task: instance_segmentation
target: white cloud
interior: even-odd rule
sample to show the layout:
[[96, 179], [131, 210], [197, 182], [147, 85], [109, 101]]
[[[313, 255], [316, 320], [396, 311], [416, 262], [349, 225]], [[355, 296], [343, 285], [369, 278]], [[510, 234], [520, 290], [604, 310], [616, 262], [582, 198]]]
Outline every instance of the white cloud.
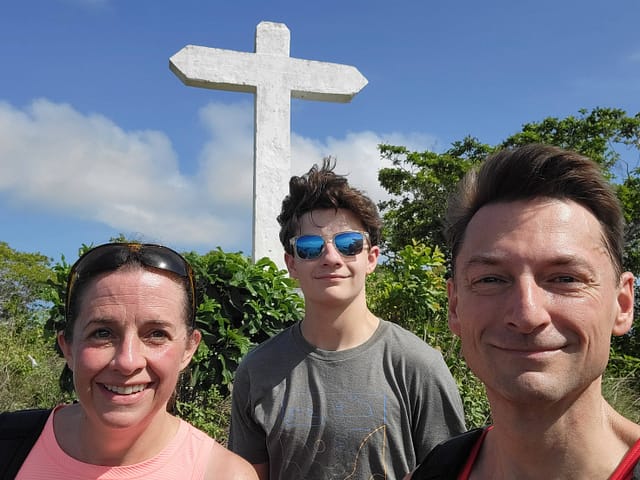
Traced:
[[[83, 115], [66, 104], [55, 104], [46, 100], [36, 100], [24, 111], [17, 110], [6, 104], [0, 104], [0, 191], [9, 202], [41, 210], [104, 223], [118, 231], [133, 231], [156, 237], [175, 241], [178, 236], [189, 238], [195, 245], [210, 240], [210, 231], [219, 231], [222, 225], [220, 219], [204, 212], [192, 187], [193, 180], [180, 173], [177, 158], [169, 140], [163, 133], [151, 131], [126, 132], [108, 119], [99, 115]], [[197, 227], [183, 215], [192, 209], [200, 221]]]
[[[200, 111], [201, 120], [210, 133], [210, 139], [202, 146], [197, 173], [192, 176], [182, 174], [177, 156], [166, 134], [156, 131], [126, 131], [104, 116], [82, 114], [70, 106], [41, 99], [21, 110], [0, 102], [0, 193], [9, 202], [78, 219], [99, 221], [119, 232], [137, 232], [145, 238], [190, 248], [219, 246], [232, 250], [245, 249], [247, 244], [239, 245], [240, 239], [250, 238], [251, 218], [253, 130], [253, 106], [249, 103], [227, 105], [211, 103]], [[433, 139], [424, 135], [395, 133], [380, 135], [373, 132], [350, 132], [344, 138], [310, 139], [292, 133], [292, 174], [301, 175], [329, 154], [337, 159], [336, 173], [348, 174], [349, 182], [365, 191], [377, 202], [386, 194], [377, 183], [377, 172], [383, 165], [377, 150], [378, 143], [394, 143], [421, 151], [433, 144]]]

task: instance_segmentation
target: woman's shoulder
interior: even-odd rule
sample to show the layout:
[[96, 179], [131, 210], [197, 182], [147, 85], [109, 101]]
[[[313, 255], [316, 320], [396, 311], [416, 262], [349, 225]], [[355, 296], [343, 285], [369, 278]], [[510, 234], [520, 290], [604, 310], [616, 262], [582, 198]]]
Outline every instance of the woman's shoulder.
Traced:
[[182, 419], [180, 419], [182, 431], [186, 431], [191, 438], [190, 444], [197, 445], [198, 450], [206, 449], [209, 452], [208, 459], [206, 459], [206, 466], [203, 465], [205, 472], [205, 480], [258, 480], [255, 470], [252, 465], [243, 458], [229, 450], [205, 432], [199, 429]]
[[212, 449], [206, 473], [205, 480], [259, 480], [256, 472], [252, 465], [242, 457], [232, 452], [214, 440], [214, 445]]

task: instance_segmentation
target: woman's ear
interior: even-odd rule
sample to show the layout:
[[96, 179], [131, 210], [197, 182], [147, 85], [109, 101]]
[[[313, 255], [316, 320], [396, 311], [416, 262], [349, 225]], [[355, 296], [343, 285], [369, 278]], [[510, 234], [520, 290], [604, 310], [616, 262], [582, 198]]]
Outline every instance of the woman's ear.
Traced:
[[59, 347], [62, 352], [65, 359], [67, 365], [70, 370], [73, 370], [73, 355], [71, 345], [66, 339], [64, 335], [64, 331], [59, 331], [57, 334], [57, 342]]
[[187, 344], [182, 360], [180, 369], [182, 370], [188, 366], [199, 345], [202, 338], [202, 335], [200, 331], [195, 328], [192, 332]]

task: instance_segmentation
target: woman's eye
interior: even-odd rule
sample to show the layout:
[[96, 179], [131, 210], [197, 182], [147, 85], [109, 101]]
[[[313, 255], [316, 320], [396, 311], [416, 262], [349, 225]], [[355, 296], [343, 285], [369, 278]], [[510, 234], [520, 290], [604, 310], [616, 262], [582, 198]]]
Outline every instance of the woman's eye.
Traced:
[[158, 343], [163, 342], [169, 339], [169, 336], [167, 332], [163, 330], [152, 330], [147, 336], [147, 337], [151, 342]]

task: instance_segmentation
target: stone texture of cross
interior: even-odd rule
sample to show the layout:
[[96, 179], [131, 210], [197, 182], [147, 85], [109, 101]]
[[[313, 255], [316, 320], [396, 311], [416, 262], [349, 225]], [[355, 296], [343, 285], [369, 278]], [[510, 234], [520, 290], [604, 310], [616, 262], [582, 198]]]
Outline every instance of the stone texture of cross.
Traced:
[[283, 251], [278, 239], [279, 227], [276, 220], [283, 199], [288, 192], [288, 182], [291, 176], [290, 113], [291, 98], [337, 102], [349, 102], [368, 82], [354, 66], [290, 58], [290, 32], [285, 24], [261, 21], [256, 28], [254, 53], [188, 45], [170, 58], [170, 68], [185, 85], [204, 88], [253, 93], [255, 106], [254, 143], [253, 214], [253, 235], [252, 256], [254, 261], [266, 256], [272, 259], [280, 268], [284, 268]]

